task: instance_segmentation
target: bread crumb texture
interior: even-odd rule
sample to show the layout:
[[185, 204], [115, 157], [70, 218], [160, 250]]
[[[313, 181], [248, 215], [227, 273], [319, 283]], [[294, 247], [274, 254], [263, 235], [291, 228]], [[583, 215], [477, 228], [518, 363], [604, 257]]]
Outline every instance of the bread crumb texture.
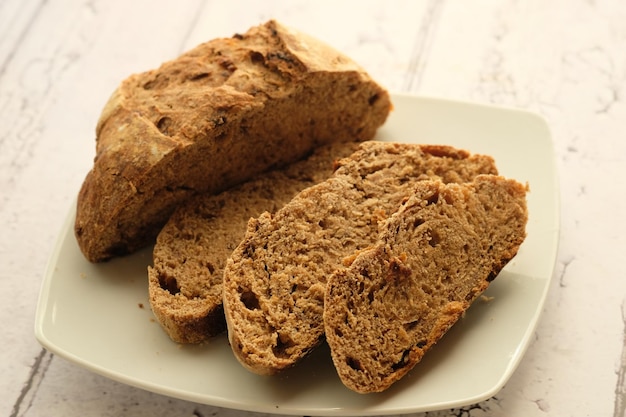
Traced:
[[153, 267], [149, 268], [149, 296], [152, 309], [159, 322], [174, 342], [181, 343], [201, 343], [222, 332], [226, 327], [222, 304], [222, 277], [227, 258], [241, 241], [245, 233], [248, 220], [266, 211], [275, 212], [303, 189], [327, 179], [333, 172], [336, 160], [348, 156], [357, 149], [358, 144], [354, 142], [329, 144], [319, 148], [310, 156], [283, 169], [271, 171], [252, 180], [218, 194], [200, 194], [182, 205], [176, 210], [159, 234], [153, 252]]
[[381, 235], [376, 244], [358, 254], [349, 268], [336, 271], [328, 281], [325, 299], [324, 319], [326, 336], [335, 366], [343, 383], [352, 390], [362, 393], [383, 391], [407, 373], [462, 315], [516, 253], [524, 239], [527, 214], [524, 186], [515, 181], [492, 175], [480, 175], [473, 182], [465, 184], [444, 184], [438, 181], [423, 181], [415, 186], [411, 195], [394, 214], [381, 224]]
[[323, 312], [326, 282], [335, 270], [343, 268], [343, 259], [376, 244], [379, 223], [395, 212], [420, 181], [435, 178], [441, 181], [470, 181], [477, 175], [483, 173], [492, 174], [497, 172], [491, 157], [475, 155], [449, 147], [376, 142], [364, 142], [356, 153], [339, 161], [337, 170], [329, 180], [303, 190], [275, 214], [265, 213], [250, 221], [244, 237], [227, 262], [224, 274], [224, 306], [231, 346], [236, 356], [245, 367], [260, 374], [273, 374], [297, 363], [322, 341], [324, 334]]

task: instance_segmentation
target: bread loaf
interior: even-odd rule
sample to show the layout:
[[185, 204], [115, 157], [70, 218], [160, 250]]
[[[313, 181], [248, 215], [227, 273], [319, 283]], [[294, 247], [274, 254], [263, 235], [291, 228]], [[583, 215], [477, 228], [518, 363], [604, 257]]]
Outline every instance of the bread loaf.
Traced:
[[87, 259], [94, 262], [129, 253], [151, 242], [177, 206], [197, 193], [217, 193], [267, 170], [301, 159], [314, 148], [329, 143], [371, 139], [386, 119], [390, 108], [390, 95], [371, 79], [364, 70], [347, 57], [319, 41], [270, 20], [242, 34], [205, 43], [154, 70], [130, 76], [120, 84], [104, 108], [96, 128], [96, 154], [93, 167], [86, 177], [78, 196], [75, 226], [75, 234], [80, 247]]
[[413, 368], [431, 348], [463, 314], [471, 304], [516, 254], [525, 237], [527, 214], [524, 185], [498, 176], [479, 176], [470, 184], [444, 184], [437, 181], [424, 181], [416, 185], [413, 193], [397, 212], [381, 225], [381, 236], [376, 244], [358, 254], [348, 269], [340, 269], [328, 280], [325, 297], [324, 319], [326, 336], [334, 364], [343, 383], [352, 390], [362, 393], [383, 391]]
[[172, 340], [179, 343], [202, 343], [226, 329], [222, 303], [222, 278], [226, 260], [243, 238], [249, 218], [258, 216], [265, 211], [274, 212], [289, 201], [300, 190], [325, 180], [333, 173], [335, 160], [347, 156], [356, 150], [357, 142], [347, 142], [328, 145], [319, 148], [308, 158], [290, 165], [284, 169], [272, 171], [218, 194], [203, 194], [196, 196], [177, 208], [159, 234], [153, 252], [153, 267], [148, 268], [149, 284], [149, 300], [155, 316]]
[[304, 190], [275, 214], [265, 213], [249, 222], [244, 238], [227, 262], [224, 274], [224, 307], [230, 343], [237, 359], [251, 371], [261, 374], [272, 374], [294, 365], [321, 342], [324, 332], [323, 316], [325, 284], [334, 271], [342, 266], [343, 258], [374, 244], [378, 237], [377, 223], [393, 213], [419, 180], [438, 178], [445, 182], [469, 182], [478, 174], [495, 174], [496, 169], [492, 158], [444, 146], [425, 146], [379, 142], [364, 142], [353, 155], [340, 161], [339, 166], [330, 179]]

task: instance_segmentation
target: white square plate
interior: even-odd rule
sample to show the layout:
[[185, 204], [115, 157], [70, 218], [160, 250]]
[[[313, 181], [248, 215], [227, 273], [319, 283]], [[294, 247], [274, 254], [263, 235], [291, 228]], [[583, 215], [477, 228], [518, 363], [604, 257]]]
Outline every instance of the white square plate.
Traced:
[[550, 134], [546, 124], [540, 117], [523, 111], [404, 95], [394, 95], [394, 111], [377, 136], [379, 140], [451, 145], [494, 156], [501, 174], [529, 184], [528, 205], [529, 211], [528, 236], [518, 253], [484, 294], [493, 298], [490, 302], [477, 301], [467, 313], [406, 377], [381, 394], [359, 395], [345, 388], [335, 373], [327, 347], [320, 348], [298, 366], [278, 376], [265, 377], [252, 374], [239, 365], [232, 354], [224, 335], [203, 346], [183, 346], [173, 343], [154, 320], [148, 302], [146, 266], [151, 263], [151, 248], [104, 264], [91, 264], [81, 255], [73, 234], [74, 211], [70, 213], [52, 255], [43, 281], [36, 317], [35, 333], [39, 342], [47, 349], [90, 370], [124, 383], [169, 396], [222, 407], [269, 413], [311, 415], [374, 415], [406, 413], [456, 407], [478, 402], [496, 394], [513, 373], [526, 349], [540, 315], [555, 265], [559, 227], [558, 183]]

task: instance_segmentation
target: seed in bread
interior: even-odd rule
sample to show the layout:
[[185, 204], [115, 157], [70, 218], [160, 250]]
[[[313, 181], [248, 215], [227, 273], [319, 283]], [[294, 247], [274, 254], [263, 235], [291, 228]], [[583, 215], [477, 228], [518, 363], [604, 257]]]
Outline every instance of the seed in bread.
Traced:
[[404, 376], [462, 315], [517, 252], [524, 239], [527, 215], [525, 186], [515, 181], [492, 175], [477, 177], [471, 184], [446, 184], [434, 181], [424, 181], [416, 185], [414, 192], [398, 211], [381, 225], [381, 236], [376, 245], [359, 253], [348, 268], [336, 271], [328, 280], [325, 297], [324, 318], [326, 338], [330, 347], [333, 361], [342, 382], [351, 389], [360, 393], [381, 392]]
[[78, 196], [75, 226], [75, 234], [81, 251], [89, 261], [96, 262], [132, 252], [152, 242], [176, 207], [197, 193], [217, 193], [252, 178], [260, 173], [301, 159], [315, 148], [328, 143], [371, 139], [387, 117], [391, 106], [389, 93], [372, 80], [364, 70], [349, 58], [317, 40], [288, 28], [273, 20], [230, 38], [216, 39], [200, 45], [157, 69], [133, 75], [124, 80], [106, 104], [96, 127], [96, 154], [93, 166], [84, 181]]
[[470, 182], [477, 174], [496, 174], [496, 169], [492, 158], [444, 146], [431, 146], [365, 141], [357, 152], [339, 162], [339, 167], [330, 179], [304, 190], [275, 214], [265, 213], [249, 222], [244, 238], [227, 262], [224, 274], [224, 310], [227, 321], [230, 344], [238, 360], [247, 368], [259, 374], [274, 374], [298, 362], [322, 341], [324, 331], [323, 316], [325, 284], [334, 271], [342, 266], [343, 258], [374, 244], [378, 237], [377, 224], [395, 211], [419, 181], [430, 178], [438, 178], [445, 182]]

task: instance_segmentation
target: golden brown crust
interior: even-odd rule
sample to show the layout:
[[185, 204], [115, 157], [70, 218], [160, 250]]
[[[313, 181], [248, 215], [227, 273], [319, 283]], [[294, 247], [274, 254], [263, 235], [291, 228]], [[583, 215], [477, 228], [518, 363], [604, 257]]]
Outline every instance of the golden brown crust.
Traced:
[[207, 42], [154, 70], [130, 76], [122, 82], [105, 107], [97, 126], [96, 157], [79, 193], [75, 227], [75, 233], [81, 250], [90, 261], [102, 261], [114, 256], [131, 252], [151, 242], [176, 206], [197, 193], [216, 193], [246, 180], [263, 171], [298, 160], [316, 147], [326, 143], [372, 139], [379, 126], [383, 124], [391, 107], [389, 94], [372, 80], [357, 64], [321, 42], [287, 28], [273, 20], [242, 35]]

